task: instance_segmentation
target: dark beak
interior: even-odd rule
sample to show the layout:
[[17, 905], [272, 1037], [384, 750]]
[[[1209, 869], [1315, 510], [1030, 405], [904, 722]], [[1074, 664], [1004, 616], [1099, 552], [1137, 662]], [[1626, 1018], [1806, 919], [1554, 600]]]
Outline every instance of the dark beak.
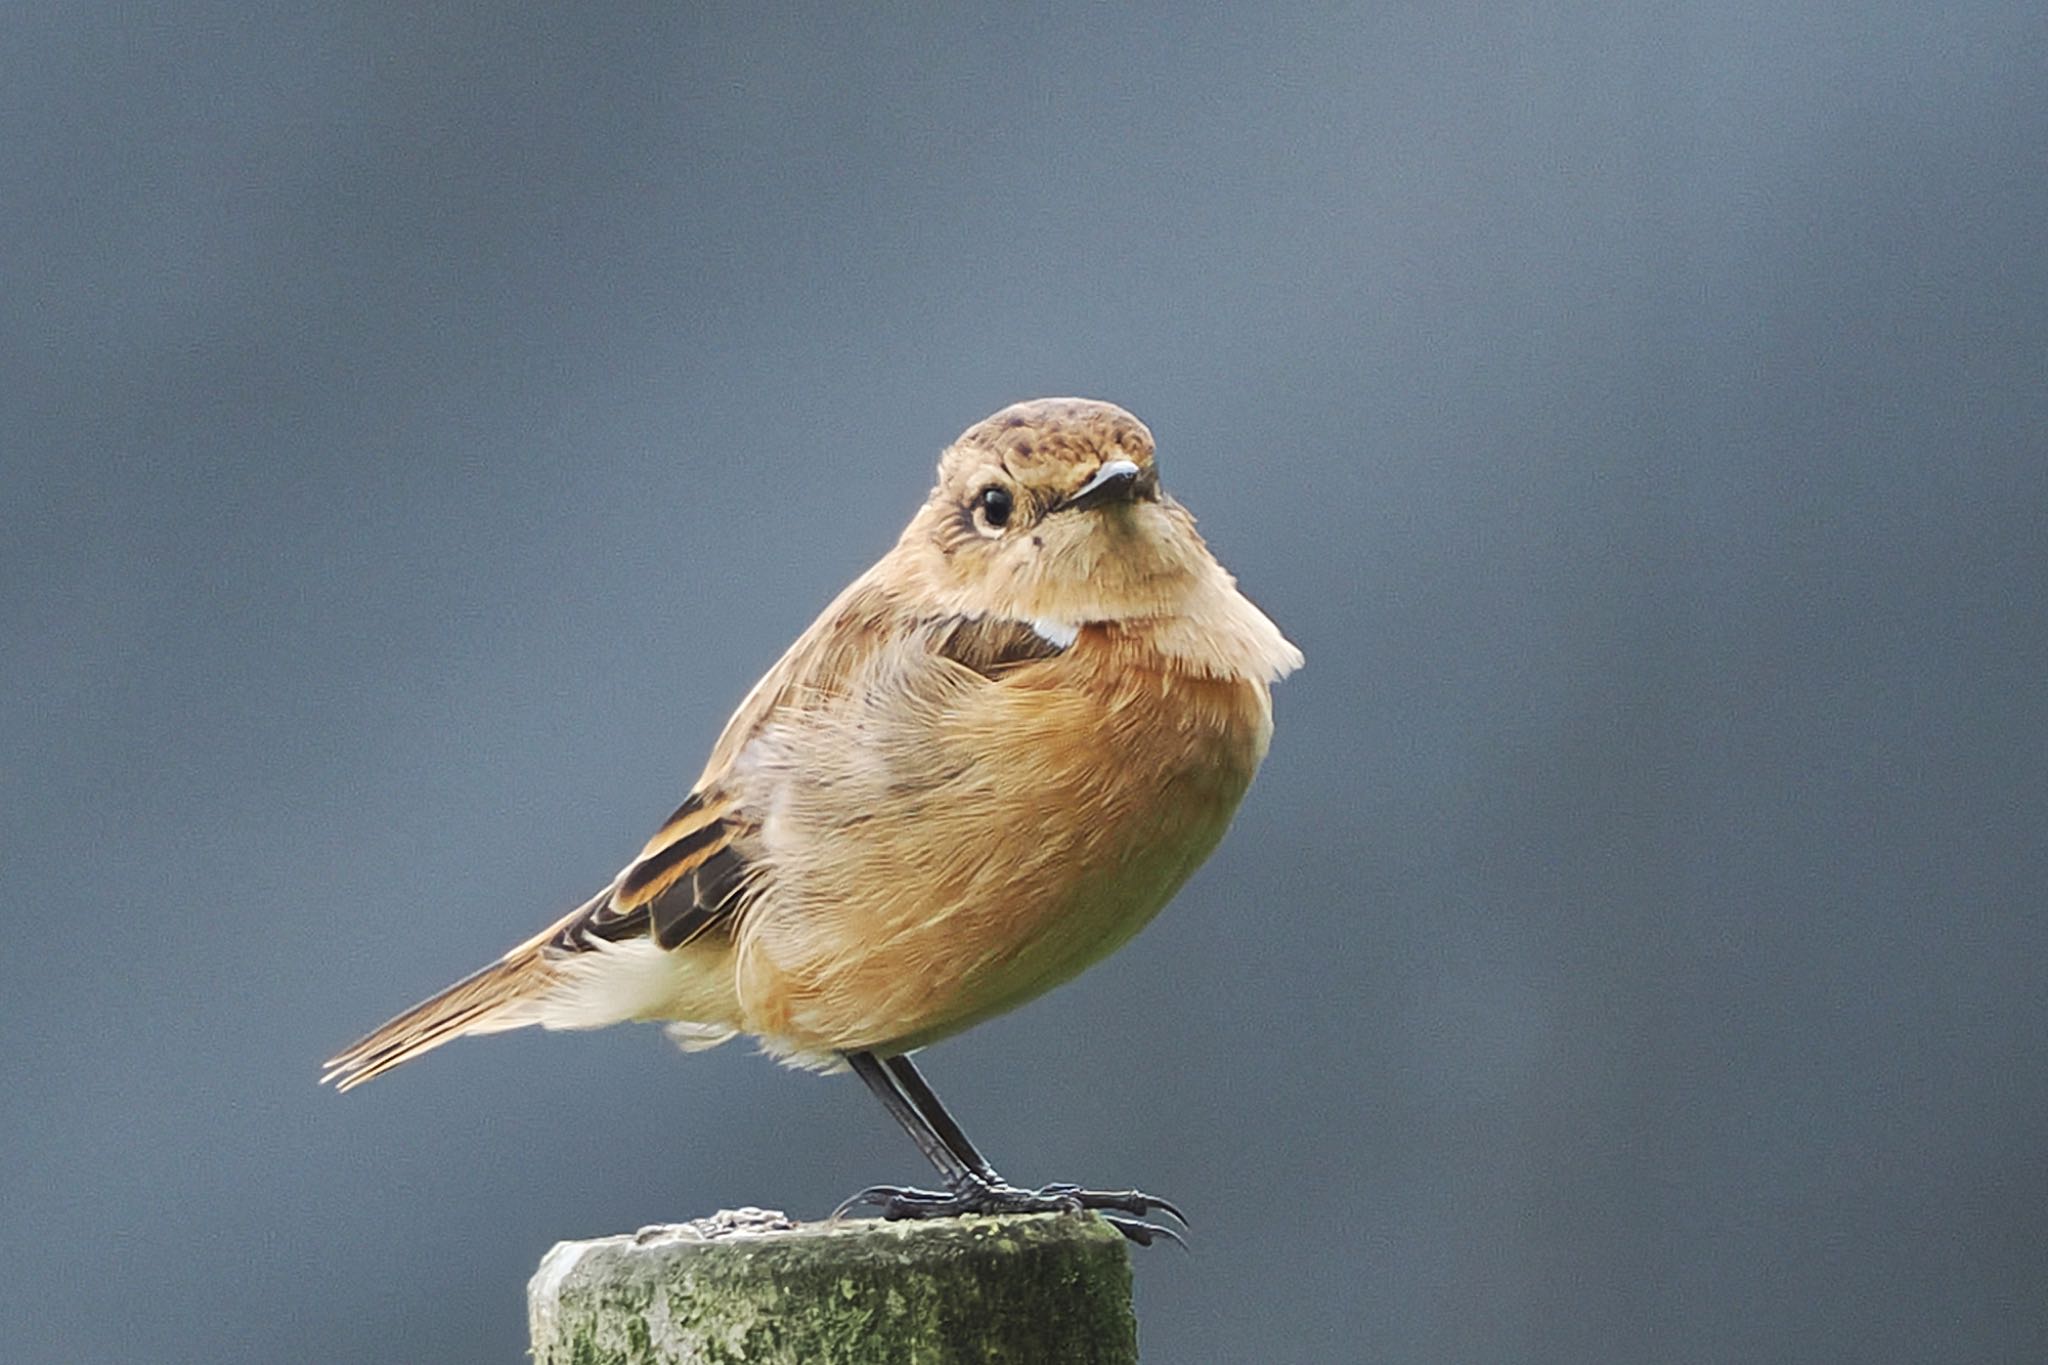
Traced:
[[1086, 509], [1112, 502], [1129, 501], [1132, 497], [1140, 475], [1139, 467], [1131, 460], [1119, 458], [1105, 462], [1088, 482], [1059, 505], [1059, 510]]

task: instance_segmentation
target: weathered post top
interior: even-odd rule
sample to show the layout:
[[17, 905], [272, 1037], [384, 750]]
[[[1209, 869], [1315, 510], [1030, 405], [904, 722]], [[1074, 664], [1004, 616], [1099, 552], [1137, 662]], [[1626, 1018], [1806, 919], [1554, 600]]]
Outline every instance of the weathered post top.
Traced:
[[883, 1362], [1073, 1362], [1077, 1365], [1130, 1365], [1138, 1359], [1126, 1240], [1092, 1214], [1038, 1214], [895, 1222], [865, 1220], [799, 1225], [776, 1213], [744, 1208], [687, 1224], [646, 1228], [638, 1234], [556, 1244], [528, 1286], [535, 1365], [782, 1365], [879, 1365]]

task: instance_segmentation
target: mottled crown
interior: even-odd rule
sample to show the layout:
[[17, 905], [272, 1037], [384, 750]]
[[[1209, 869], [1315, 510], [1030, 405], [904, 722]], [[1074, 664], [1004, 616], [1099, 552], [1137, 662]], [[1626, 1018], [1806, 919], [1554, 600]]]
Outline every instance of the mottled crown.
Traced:
[[1153, 465], [1154, 443], [1149, 429], [1131, 413], [1107, 401], [1068, 397], [1033, 399], [1014, 403], [966, 429], [947, 451], [940, 464], [942, 479], [948, 468], [963, 464], [980, 465], [992, 458], [1022, 483], [1038, 483], [1054, 471], [1073, 468], [1091, 469], [1109, 459], [1125, 457], [1147, 472]]

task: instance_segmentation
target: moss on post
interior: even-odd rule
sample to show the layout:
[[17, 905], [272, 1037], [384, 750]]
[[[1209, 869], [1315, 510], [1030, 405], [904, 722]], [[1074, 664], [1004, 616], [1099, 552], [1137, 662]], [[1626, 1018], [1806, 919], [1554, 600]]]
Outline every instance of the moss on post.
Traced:
[[687, 1224], [553, 1247], [528, 1288], [535, 1365], [722, 1365], [726, 1362], [879, 1365], [883, 1362], [1066, 1362], [1128, 1365], [1138, 1359], [1127, 1246], [1122, 1236], [1092, 1215], [1042, 1214], [899, 1222], [868, 1220], [799, 1226], [778, 1215], [748, 1208]]

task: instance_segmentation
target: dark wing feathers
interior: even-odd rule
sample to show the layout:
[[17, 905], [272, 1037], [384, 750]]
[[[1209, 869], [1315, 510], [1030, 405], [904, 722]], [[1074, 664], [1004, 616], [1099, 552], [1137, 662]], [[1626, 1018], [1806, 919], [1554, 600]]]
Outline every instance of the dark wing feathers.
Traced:
[[1026, 623], [1005, 618], [987, 617], [963, 617], [943, 629], [936, 639], [936, 653], [961, 664], [985, 678], [994, 679], [1020, 665], [1057, 656], [1063, 652], [1062, 647], [1040, 635]]
[[736, 910], [747, 880], [747, 863], [732, 844], [744, 827], [726, 811], [696, 795], [675, 812], [635, 862], [626, 868], [606, 894], [559, 926], [549, 940], [552, 947], [569, 951], [587, 950], [593, 938], [612, 942], [651, 935], [664, 950], [681, 946], [723, 921]]

